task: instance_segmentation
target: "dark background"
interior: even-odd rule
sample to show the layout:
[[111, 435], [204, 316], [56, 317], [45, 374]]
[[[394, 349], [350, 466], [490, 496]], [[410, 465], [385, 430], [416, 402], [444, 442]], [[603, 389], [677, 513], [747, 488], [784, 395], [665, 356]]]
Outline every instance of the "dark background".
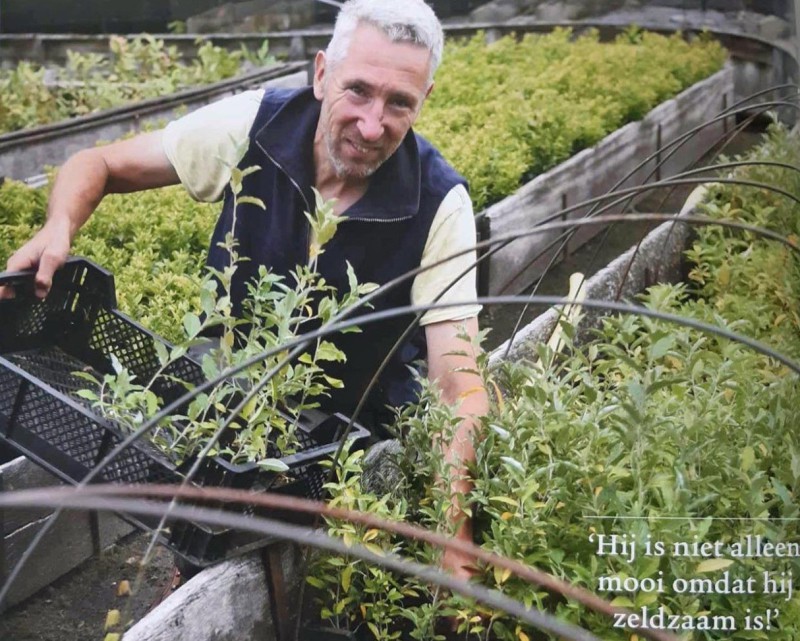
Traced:
[[[172, 21], [183, 20], [213, 8], [229, 4], [231, 0], [0, 0], [0, 33], [48, 32], [53, 33], [132, 33], [144, 31], [163, 33], [168, 31], [167, 25]], [[465, 13], [487, 0], [430, 0], [429, 2], [442, 18]], [[315, 10], [317, 22], [333, 22], [337, 8], [316, 1]]]
[[[156, 33], [166, 33], [170, 22], [187, 18], [224, 5], [231, 4], [229, 0], [0, 0], [0, 33], [48, 32], [53, 33], [133, 33], [145, 31]], [[657, 0], [650, 2], [642, 0], [641, 5], [649, 4], [691, 9], [739, 10], [744, 9], [782, 16], [790, 16], [792, 0]], [[487, 0], [428, 0], [441, 18], [465, 14]], [[320, 2], [315, 2], [315, 22], [332, 22], [337, 9]]]

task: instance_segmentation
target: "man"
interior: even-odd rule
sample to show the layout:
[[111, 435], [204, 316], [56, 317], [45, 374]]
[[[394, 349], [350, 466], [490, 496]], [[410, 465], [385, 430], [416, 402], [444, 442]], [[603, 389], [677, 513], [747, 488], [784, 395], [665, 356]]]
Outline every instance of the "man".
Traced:
[[[266, 211], [248, 203], [237, 207], [235, 219], [239, 253], [250, 260], [239, 264], [231, 292], [235, 310], [240, 310], [247, 283], [261, 263], [286, 276], [295, 266], [308, 260], [308, 225], [302, 212], [313, 210], [315, 187], [325, 200], [335, 199], [335, 211], [346, 218], [318, 261], [318, 271], [335, 287], [347, 289], [346, 264], [351, 263], [360, 282], [385, 284], [422, 265], [427, 266], [475, 243], [472, 209], [463, 179], [411, 128], [433, 86], [433, 76], [441, 58], [443, 37], [439, 21], [423, 0], [351, 0], [342, 6], [329, 47], [316, 55], [313, 88], [297, 91], [276, 90], [248, 92], [209, 106], [171, 123], [165, 130], [81, 152], [69, 159], [57, 174], [44, 228], [8, 261], [8, 270], [37, 269], [37, 295], [47, 294], [53, 273], [66, 259], [73, 238], [106, 193], [132, 191], [182, 183], [195, 199], [225, 201], [209, 252], [209, 264], [221, 269], [230, 259], [219, 243], [233, 224], [233, 198], [227, 186], [231, 166], [262, 168], [245, 179], [243, 192], [264, 200]], [[408, 366], [415, 358], [427, 356], [429, 378], [437, 383], [443, 400], [456, 406], [462, 421], [452, 441], [444, 445], [445, 459], [453, 466], [449, 481], [454, 500], [450, 516], [459, 537], [471, 539], [470, 524], [458, 507], [457, 497], [470, 491], [466, 467], [473, 458], [477, 418], [486, 412], [486, 395], [475, 368], [473, 345], [462, 337], [476, 337], [478, 305], [470, 305], [429, 311], [420, 322], [423, 330], [416, 340], [405, 340], [389, 358], [364, 410], [376, 423], [385, 404], [397, 406], [415, 397], [414, 380]], [[346, 382], [332, 401], [334, 409], [350, 412], [368, 388], [370, 380], [409, 323], [408, 317], [362, 327], [363, 332], [335, 339], [348, 358], [344, 371], [334, 373]], [[467, 255], [427, 271], [390, 289], [373, 303], [376, 310], [442, 300], [467, 301], [476, 299], [474, 271], [462, 278], [475, 256]], [[448, 552], [443, 559], [444, 567], [463, 577], [470, 575], [465, 558]]]

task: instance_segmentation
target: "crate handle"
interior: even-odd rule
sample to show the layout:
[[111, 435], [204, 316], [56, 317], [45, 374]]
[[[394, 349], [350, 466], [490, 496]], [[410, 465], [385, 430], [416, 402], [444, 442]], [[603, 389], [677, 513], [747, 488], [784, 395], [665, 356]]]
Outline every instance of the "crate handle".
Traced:
[[[102, 292], [107, 306], [116, 307], [116, 296], [113, 275], [109, 272], [88, 259], [77, 256], [71, 256], [56, 272], [54, 276], [54, 285], [59, 277], [60, 272], [70, 273], [81, 267], [85, 267], [99, 279], [102, 284]], [[34, 290], [35, 269], [0, 273], [0, 286], [12, 286], [32, 295]]]
[[11, 287], [23, 289], [23, 291], [33, 291], [34, 279], [36, 272], [35, 270], [23, 270], [25, 271], [5, 272], [0, 273], [0, 286], [11, 286]]

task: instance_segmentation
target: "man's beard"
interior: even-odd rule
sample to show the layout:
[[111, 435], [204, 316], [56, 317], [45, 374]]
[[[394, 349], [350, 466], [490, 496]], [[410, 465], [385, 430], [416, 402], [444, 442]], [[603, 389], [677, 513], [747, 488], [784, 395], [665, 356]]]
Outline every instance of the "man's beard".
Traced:
[[386, 158], [382, 158], [374, 164], [358, 165], [355, 167], [350, 166], [338, 155], [332, 131], [325, 132], [325, 142], [331, 164], [338, 178], [345, 178], [349, 177], [358, 178], [369, 178], [382, 165]]

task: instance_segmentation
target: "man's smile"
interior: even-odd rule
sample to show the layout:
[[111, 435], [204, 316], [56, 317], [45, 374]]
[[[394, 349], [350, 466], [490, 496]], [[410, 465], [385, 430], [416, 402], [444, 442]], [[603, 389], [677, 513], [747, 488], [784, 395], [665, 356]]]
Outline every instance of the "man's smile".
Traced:
[[365, 145], [354, 140], [350, 138], [347, 138], [346, 141], [355, 151], [362, 155], [367, 155], [374, 152], [378, 151], [380, 147], [372, 145]]

